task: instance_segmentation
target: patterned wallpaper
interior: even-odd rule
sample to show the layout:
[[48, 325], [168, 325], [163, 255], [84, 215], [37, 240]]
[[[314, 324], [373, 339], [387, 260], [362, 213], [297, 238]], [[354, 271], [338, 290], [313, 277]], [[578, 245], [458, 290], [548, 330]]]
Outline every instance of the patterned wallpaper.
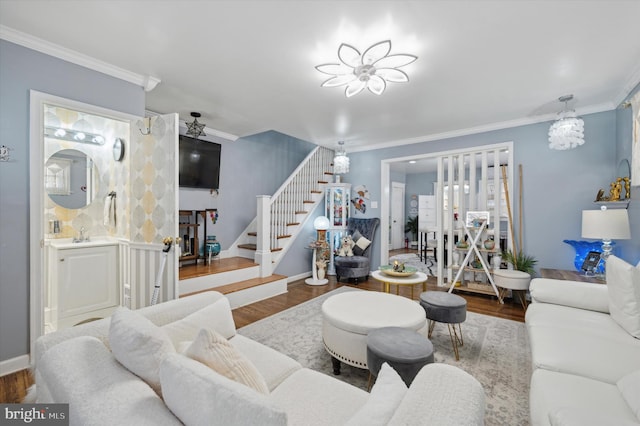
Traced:
[[[45, 137], [44, 157], [46, 162], [52, 154], [65, 149], [71, 149], [82, 152], [92, 159], [97, 170], [97, 187], [93, 201], [87, 206], [80, 208], [65, 208], [54, 202], [49, 196], [45, 195], [44, 229], [48, 231], [52, 220], [60, 220], [60, 234], [47, 236], [54, 238], [74, 238], [84, 228], [90, 237], [108, 236], [123, 238], [133, 242], [160, 243], [165, 236], [176, 236], [175, 221], [177, 214], [176, 164], [177, 158], [177, 115], [173, 114], [151, 118], [150, 134], [144, 135], [136, 128], [130, 131], [130, 123], [95, 115], [82, 113], [55, 106], [45, 106], [45, 126], [70, 129], [80, 120], [85, 120], [91, 128], [91, 132], [100, 134], [106, 139], [103, 145], [90, 144], [50, 137]], [[112, 191], [116, 191], [116, 226], [105, 225], [105, 197]], [[119, 162], [114, 160], [112, 150], [115, 137], [124, 140], [125, 151], [124, 158]], [[72, 193], [86, 190], [79, 185], [70, 188]]]

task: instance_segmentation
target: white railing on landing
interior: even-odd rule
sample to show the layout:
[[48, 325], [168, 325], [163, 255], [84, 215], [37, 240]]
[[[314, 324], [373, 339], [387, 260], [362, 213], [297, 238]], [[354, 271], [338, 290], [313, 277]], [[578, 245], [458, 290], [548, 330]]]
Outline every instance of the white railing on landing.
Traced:
[[334, 151], [327, 148], [318, 146], [306, 157], [290, 176], [272, 196], [262, 195], [257, 197], [257, 216], [234, 244], [236, 248], [246, 237], [252, 231], [256, 233], [256, 247], [255, 260], [260, 266], [260, 277], [269, 276], [284, 256], [309, 216], [308, 214], [322, 199], [324, 186], [321, 182], [327, 182], [327, 173], [331, 171]]

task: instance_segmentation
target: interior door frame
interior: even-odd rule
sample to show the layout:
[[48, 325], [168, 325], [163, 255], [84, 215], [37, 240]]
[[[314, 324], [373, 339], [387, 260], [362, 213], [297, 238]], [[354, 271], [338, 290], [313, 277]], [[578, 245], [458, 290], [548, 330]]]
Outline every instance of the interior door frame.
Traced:
[[43, 226], [44, 220], [44, 212], [43, 201], [45, 194], [43, 181], [44, 147], [44, 104], [50, 104], [73, 110], [104, 116], [116, 120], [127, 121], [133, 124], [141, 117], [56, 96], [30, 89], [30, 129], [29, 140], [30, 162], [30, 206], [29, 210], [30, 230], [29, 242], [30, 246], [30, 289], [30, 354], [34, 355], [34, 347], [36, 339], [44, 334], [44, 293], [45, 287], [43, 270], [45, 266], [44, 257], [44, 242], [45, 238]]
[[[402, 188], [403, 201], [399, 208], [400, 208], [400, 220], [403, 220], [405, 216], [405, 210], [404, 199], [406, 196], [406, 184], [402, 182], [391, 181], [391, 188], [390, 199], [392, 202], [395, 188]], [[390, 249], [396, 249], [402, 247], [402, 238], [400, 237], [400, 243], [400, 247], [395, 247], [394, 240], [395, 235], [393, 223], [391, 223], [391, 227], [390, 242], [391, 246]], [[393, 220], [393, 214], [396, 207], [390, 203], [390, 208], [391, 220]], [[401, 227], [400, 235], [402, 237], [404, 228], [401, 222]]]

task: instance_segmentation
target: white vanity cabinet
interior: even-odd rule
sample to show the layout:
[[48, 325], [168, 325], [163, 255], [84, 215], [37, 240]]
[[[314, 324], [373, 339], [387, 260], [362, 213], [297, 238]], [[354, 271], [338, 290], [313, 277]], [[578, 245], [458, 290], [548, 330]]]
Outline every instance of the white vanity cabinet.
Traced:
[[85, 242], [77, 244], [50, 244], [48, 259], [50, 274], [47, 299], [49, 308], [45, 320], [47, 331], [70, 327], [86, 320], [106, 317], [111, 314], [116, 307], [120, 305], [120, 284], [118, 280], [118, 243], [108, 242], [95, 243]]

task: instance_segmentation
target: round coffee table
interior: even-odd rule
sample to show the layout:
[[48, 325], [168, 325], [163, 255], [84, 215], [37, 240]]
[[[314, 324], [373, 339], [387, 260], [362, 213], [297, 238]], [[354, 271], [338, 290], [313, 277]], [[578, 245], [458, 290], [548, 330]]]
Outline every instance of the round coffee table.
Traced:
[[396, 285], [396, 294], [399, 294], [399, 287], [402, 285], [407, 285], [411, 286], [411, 299], [413, 299], [413, 289], [416, 284], [422, 283], [422, 291], [426, 292], [426, 284], [428, 277], [424, 272], [417, 272], [410, 276], [406, 277], [400, 277], [390, 276], [385, 274], [379, 270], [371, 272], [371, 276], [384, 284], [384, 292], [390, 293], [390, 285]]
[[380, 328], [394, 326], [416, 331], [425, 327], [426, 321], [425, 312], [421, 306], [407, 298], [391, 294], [374, 291], [349, 291], [329, 297], [322, 305], [323, 324], [322, 335], [325, 348], [332, 357], [334, 374], [339, 375], [341, 362], [358, 368], [367, 369], [367, 336], [369, 331]]

